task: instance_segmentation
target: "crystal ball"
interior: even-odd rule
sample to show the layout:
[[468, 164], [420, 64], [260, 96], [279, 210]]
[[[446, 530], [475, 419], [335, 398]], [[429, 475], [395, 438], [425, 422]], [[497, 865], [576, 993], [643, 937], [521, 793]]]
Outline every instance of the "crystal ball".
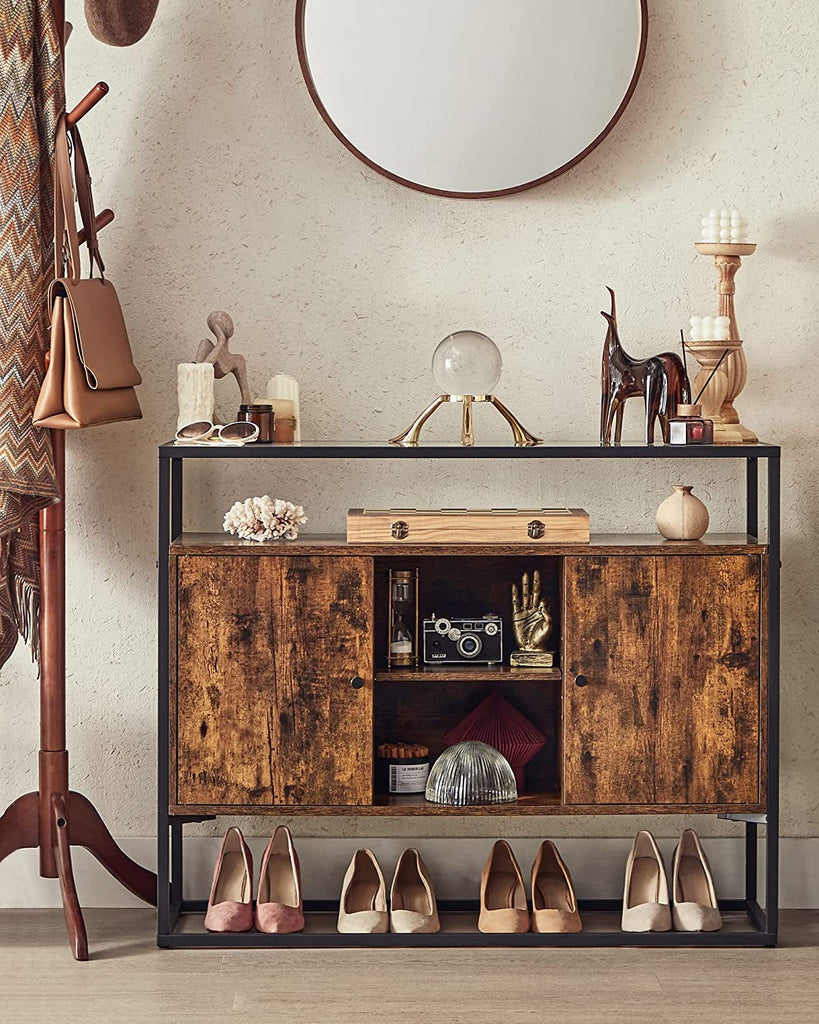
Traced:
[[493, 341], [482, 333], [467, 330], [453, 333], [440, 342], [433, 353], [432, 370], [435, 380], [443, 393], [451, 395], [490, 395], [500, 380], [502, 369], [502, 359], [499, 349]]

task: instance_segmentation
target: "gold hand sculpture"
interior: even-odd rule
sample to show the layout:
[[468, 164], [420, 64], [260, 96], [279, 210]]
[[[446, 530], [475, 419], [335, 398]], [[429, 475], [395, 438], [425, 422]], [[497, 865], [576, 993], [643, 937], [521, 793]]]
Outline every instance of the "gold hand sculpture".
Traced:
[[517, 583], [512, 585], [513, 624], [516, 641], [522, 651], [543, 651], [552, 629], [552, 619], [545, 603], [541, 598], [541, 574], [536, 570], [533, 575], [531, 592], [528, 572], [523, 574], [521, 594], [519, 594]]

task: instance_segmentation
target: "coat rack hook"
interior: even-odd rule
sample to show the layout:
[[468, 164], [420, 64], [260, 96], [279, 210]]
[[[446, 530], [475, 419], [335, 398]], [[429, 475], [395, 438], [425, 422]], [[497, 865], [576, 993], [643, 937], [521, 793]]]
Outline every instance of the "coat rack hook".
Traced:
[[98, 82], [86, 95], [67, 115], [67, 122], [69, 126], [73, 126], [99, 102], [109, 91], [109, 86], [104, 82]]
[[[95, 228], [97, 233], [113, 221], [115, 217], [114, 213], [109, 207], [98, 213], [95, 219]], [[78, 232], [78, 242], [80, 246], [86, 242], [87, 236], [84, 228]]]

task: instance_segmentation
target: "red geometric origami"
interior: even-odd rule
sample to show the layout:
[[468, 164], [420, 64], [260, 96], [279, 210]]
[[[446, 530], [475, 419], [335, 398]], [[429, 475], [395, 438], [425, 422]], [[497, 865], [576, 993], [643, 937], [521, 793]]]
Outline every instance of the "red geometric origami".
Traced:
[[497, 692], [493, 692], [464, 719], [444, 736], [445, 741], [449, 746], [464, 740], [476, 740], [486, 743], [498, 750], [509, 762], [514, 772], [519, 792], [523, 792], [524, 768], [546, 743], [546, 738], [532, 723]]

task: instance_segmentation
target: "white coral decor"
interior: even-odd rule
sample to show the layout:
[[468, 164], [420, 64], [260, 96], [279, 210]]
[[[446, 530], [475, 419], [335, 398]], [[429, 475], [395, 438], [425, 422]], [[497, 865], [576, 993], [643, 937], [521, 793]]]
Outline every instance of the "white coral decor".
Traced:
[[225, 515], [223, 524], [225, 532], [247, 539], [261, 542], [273, 539], [296, 540], [299, 526], [307, 522], [303, 507], [284, 500], [265, 495], [236, 502]]

